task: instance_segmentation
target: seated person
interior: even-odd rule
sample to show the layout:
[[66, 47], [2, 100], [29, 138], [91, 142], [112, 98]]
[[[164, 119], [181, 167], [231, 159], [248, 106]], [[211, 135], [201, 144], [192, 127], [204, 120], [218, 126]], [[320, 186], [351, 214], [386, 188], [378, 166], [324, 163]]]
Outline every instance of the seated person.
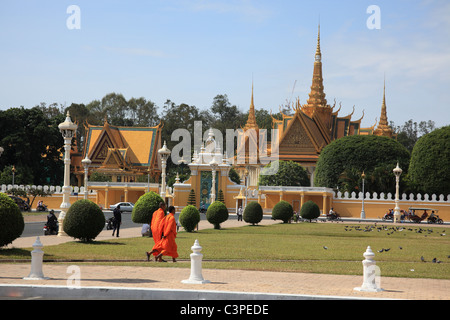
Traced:
[[142, 237], [149, 236], [150, 236], [150, 225], [148, 224], [143, 224], [141, 231]]

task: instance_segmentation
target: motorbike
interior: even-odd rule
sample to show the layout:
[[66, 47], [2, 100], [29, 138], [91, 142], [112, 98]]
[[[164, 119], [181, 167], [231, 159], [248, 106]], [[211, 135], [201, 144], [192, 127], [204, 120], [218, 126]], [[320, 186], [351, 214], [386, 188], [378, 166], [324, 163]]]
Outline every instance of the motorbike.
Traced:
[[382, 219], [385, 220], [393, 220], [394, 216], [392, 212], [389, 212], [385, 214]]
[[437, 215], [432, 216], [428, 217], [427, 222], [430, 224], [443, 224], [443, 220], [439, 218], [439, 216]]
[[327, 214], [326, 216], [328, 221], [337, 221], [341, 220], [341, 218], [339, 214], [337, 213], [333, 213], [331, 214]]
[[106, 230], [112, 230], [114, 227], [114, 217], [110, 218], [105, 222], [106, 228]]
[[59, 226], [57, 222], [53, 227], [49, 226], [46, 222], [43, 229], [44, 233], [45, 236], [50, 235], [57, 235], [59, 230]]
[[48, 211], [48, 209], [46, 205], [45, 204], [41, 204], [37, 206], [37, 211], [44, 212], [44, 211]]

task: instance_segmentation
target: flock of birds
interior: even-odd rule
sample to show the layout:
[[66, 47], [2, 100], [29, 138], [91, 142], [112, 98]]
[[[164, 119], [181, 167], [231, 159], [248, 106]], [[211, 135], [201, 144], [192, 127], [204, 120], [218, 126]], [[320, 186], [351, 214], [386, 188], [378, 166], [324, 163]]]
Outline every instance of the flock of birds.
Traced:
[[363, 227], [359, 225], [350, 226], [346, 225], [344, 229], [346, 231], [352, 231], [352, 230], [364, 232], [370, 232], [375, 231], [379, 232], [384, 231], [388, 231], [387, 234], [388, 236], [397, 232], [401, 232], [405, 231], [414, 232], [420, 234], [424, 234], [426, 238], [426, 236], [435, 232], [440, 234], [440, 236], [446, 236], [445, 230], [435, 231], [432, 229], [424, 229], [420, 227], [410, 228], [412, 227], [394, 226], [389, 227], [385, 225], [378, 226], [376, 222], [374, 225], [370, 225]]
[[[374, 231], [378, 232], [387, 231], [387, 236], [399, 232], [414, 232], [418, 234], [424, 234], [425, 237], [433, 233], [437, 233], [441, 236], [446, 236], [445, 230], [441, 230], [437, 231], [428, 228], [424, 229], [425, 228], [418, 227], [410, 228], [412, 227], [394, 226], [379, 225], [378, 226], [376, 222], [374, 225], [360, 226], [362, 225], [346, 225], [343, 229], [347, 232], [353, 231], [362, 232], [374, 232]], [[383, 248], [377, 251], [378, 253], [389, 252], [392, 248]], [[438, 258], [433, 258], [431, 262], [434, 263], [441, 263], [443, 262], [437, 259]], [[421, 256], [421, 262], [427, 262], [423, 256]], [[323, 245], [323, 249], [328, 250], [328, 247], [324, 246]], [[398, 246], [399, 250], [403, 250], [402, 246]], [[450, 260], [450, 255], [446, 257]]]

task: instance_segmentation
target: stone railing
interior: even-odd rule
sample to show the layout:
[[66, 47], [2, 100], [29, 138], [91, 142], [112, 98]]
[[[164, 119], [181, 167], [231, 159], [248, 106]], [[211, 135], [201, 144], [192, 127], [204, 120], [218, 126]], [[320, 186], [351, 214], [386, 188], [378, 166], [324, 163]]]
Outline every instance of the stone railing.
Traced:
[[[427, 194], [421, 195], [423, 194], [416, 194], [411, 193], [408, 195], [404, 193], [399, 198], [400, 201], [408, 201], [431, 202], [435, 202], [450, 203], [450, 195], [445, 196], [441, 195], [438, 196], [434, 194], [430, 196]], [[368, 200], [381, 200], [379, 201], [387, 200], [394, 201], [395, 195], [388, 193], [387, 194], [383, 193], [377, 194], [376, 192], [371, 195], [368, 191], [363, 199]], [[337, 192], [334, 197], [334, 199], [345, 200], [355, 200], [363, 198], [363, 193], [359, 191], [358, 195], [356, 192], [349, 193], [347, 192], [341, 193], [343, 192]]]
[[[14, 186], [10, 184], [8, 185], [2, 184], [4, 185], [0, 185], [0, 192], [5, 193], [13, 189], [25, 190], [32, 189], [40, 189], [46, 192], [49, 191], [54, 194], [62, 194], [62, 186], [45, 186], [25, 185], [27, 186], [21, 185], [14, 185]], [[82, 185], [82, 187], [76, 187], [71, 187], [71, 194], [83, 194], [85, 189]], [[89, 194], [95, 193], [95, 190], [89, 190]]]

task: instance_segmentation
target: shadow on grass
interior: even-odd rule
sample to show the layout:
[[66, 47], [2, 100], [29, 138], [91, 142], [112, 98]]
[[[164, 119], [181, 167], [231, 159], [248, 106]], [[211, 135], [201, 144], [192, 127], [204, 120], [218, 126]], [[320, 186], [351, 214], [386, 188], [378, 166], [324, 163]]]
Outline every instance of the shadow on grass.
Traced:
[[11, 248], [1, 249], [0, 247], [0, 259], [4, 257], [26, 258], [30, 258], [31, 254], [31, 250], [22, 249], [18, 248]]
[[121, 242], [117, 242], [99, 241], [83, 241], [79, 240], [81, 241], [74, 241], [73, 243], [85, 245], [92, 245], [96, 246], [105, 245], [126, 245], [126, 244]]

